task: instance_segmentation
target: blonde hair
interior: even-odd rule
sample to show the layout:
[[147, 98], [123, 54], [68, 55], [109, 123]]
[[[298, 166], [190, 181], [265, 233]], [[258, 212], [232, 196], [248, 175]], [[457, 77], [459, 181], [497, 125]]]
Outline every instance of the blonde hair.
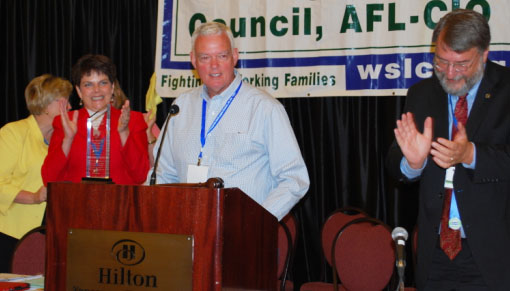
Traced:
[[68, 80], [48, 74], [44, 74], [35, 78], [30, 81], [25, 90], [25, 98], [27, 107], [31, 114], [36, 115], [42, 114], [48, 105], [55, 100], [61, 97], [68, 99], [73, 89], [71, 84]]

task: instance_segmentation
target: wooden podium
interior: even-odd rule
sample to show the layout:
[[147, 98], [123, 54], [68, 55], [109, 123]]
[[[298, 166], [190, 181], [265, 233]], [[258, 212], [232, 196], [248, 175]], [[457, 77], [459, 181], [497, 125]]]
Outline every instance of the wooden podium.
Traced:
[[237, 188], [192, 187], [188, 185], [129, 186], [125, 185], [73, 183], [50, 183], [48, 187], [48, 200], [46, 217], [47, 229], [45, 290], [66, 290], [67, 244], [69, 229], [103, 230], [188, 235], [193, 236], [192, 283], [192, 290], [275, 290], [277, 277], [277, 219]]

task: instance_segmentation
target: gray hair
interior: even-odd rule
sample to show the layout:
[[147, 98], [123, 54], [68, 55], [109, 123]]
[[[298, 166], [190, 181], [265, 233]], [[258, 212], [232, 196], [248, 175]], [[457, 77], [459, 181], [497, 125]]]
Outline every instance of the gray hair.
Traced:
[[490, 43], [491, 37], [489, 25], [485, 17], [479, 13], [471, 10], [461, 9], [457, 9], [443, 16], [437, 24], [433, 32], [432, 42], [435, 44], [442, 33], [442, 41], [455, 52], [459, 53], [464, 52], [474, 47], [481, 53], [487, 50]]
[[223, 33], [225, 33], [228, 37], [230, 41], [231, 48], [233, 51], [234, 47], [234, 41], [232, 32], [229, 27], [222, 23], [216, 22], [207, 22], [202, 24], [193, 32], [191, 40], [192, 50], [194, 53], [195, 51], [195, 43], [198, 36], [211, 35], [219, 35]]

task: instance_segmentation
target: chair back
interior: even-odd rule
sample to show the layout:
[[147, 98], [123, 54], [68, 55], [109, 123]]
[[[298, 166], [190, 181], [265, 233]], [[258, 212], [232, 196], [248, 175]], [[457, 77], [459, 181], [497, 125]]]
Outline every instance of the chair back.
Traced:
[[46, 244], [45, 227], [41, 226], [31, 230], [20, 239], [17, 244], [14, 251], [11, 262], [11, 268], [10, 272], [16, 274], [34, 275], [39, 274], [45, 274], [45, 250]]
[[342, 284], [342, 288], [346, 290], [381, 290], [387, 286], [393, 273], [395, 261], [395, 251], [390, 228], [382, 222], [374, 218], [364, 217], [352, 221], [339, 231], [335, 243], [335, 248], [333, 254], [335, 258], [333, 269], [335, 269]]
[[291, 212], [280, 221], [278, 229], [278, 254], [277, 263], [279, 284], [280, 285], [279, 289], [284, 290], [286, 282], [288, 278], [288, 273], [292, 260], [293, 251], [294, 249], [297, 236], [297, 225], [295, 216]]
[[368, 215], [363, 211], [359, 209], [355, 208], [348, 207], [346, 208], [341, 208], [332, 213], [328, 218], [324, 224], [321, 233], [321, 237], [323, 253], [328, 263], [332, 266], [331, 254], [334, 240], [336, 235], [341, 228], [351, 221], [358, 218], [367, 217]]

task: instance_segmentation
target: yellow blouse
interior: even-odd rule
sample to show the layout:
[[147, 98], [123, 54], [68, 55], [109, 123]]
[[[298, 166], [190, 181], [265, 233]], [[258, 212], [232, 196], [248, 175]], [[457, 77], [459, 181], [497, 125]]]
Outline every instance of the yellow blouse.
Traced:
[[14, 199], [21, 190], [36, 192], [43, 184], [41, 176], [41, 167], [47, 154], [48, 146], [45, 144], [43, 136], [33, 115], [30, 115], [28, 118], [9, 123], [0, 129], [0, 232], [19, 239], [27, 232], [41, 224], [45, 209], [47, 203], [35, 204], [23, 204], [15, 203]]

